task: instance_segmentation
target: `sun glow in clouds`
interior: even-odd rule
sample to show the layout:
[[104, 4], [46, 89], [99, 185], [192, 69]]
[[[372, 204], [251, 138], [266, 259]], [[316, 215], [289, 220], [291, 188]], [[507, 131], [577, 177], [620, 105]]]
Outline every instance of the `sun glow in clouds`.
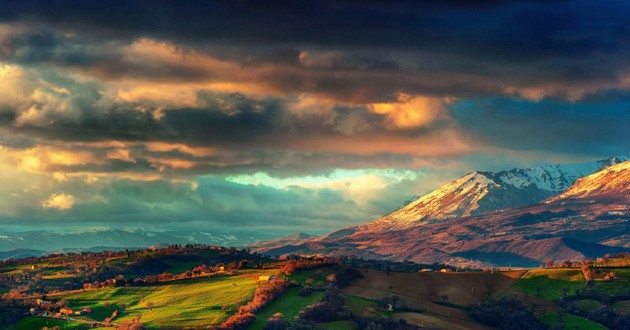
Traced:
[[75, 202], [74, 196], [68, 194], [61, 193], [57, 194], [52, 194], [49, 199], [43, 202], [42, 205], [45, 208], [50, 208], [60, 210], [65, 210], [70, 209], [74, 206]]
[[370, 200], [377, 197], [380, 192], [387, 187], [401, 182], [407, 180], [416, 180], [424, 175], [422, 172], [406, 170], [382, 169], [372, 169], [350, 170], [337, 169], [326, 175], [294, 177], [284, 178], [273, 177], [264, 172], [259, 172], [249, 175], [240, 175], [227, 177], [226, 181], [232, 182], [245, 185], [261, 185], [278, 189], [289, 189], [298, 187], [308, 189], [328, 189], [341, 192], [347, 198], [358, 204], [365, 204]]
[[389, 103], [379, 103], [371, 104], [370, 108], [373, 113], [386, 115], [388, 119], [391, 128], [400, 128], [405, 129], [426, 126], [443, 116], [446, 111], [446, 105], [452, 102], [453, 100], [433, 97], [417, 96], [410, 95], [403, 93], [399, 93], [397, 102]]

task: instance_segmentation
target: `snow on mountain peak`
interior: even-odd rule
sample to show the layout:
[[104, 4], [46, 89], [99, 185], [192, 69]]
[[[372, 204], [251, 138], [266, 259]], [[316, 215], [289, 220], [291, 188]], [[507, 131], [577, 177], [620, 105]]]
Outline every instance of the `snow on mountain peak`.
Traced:
[[[627, 196], [630, 192], [630, 161], [614, 163], [611, 162], [601, 170], [593, 174], [580, 179], [569, 189], [565, 192], [549, 200], [549, 202], [561, 199], [574, 198], [581, 198], [589, 196], [604, 195], [625, 198], [627, 201]], [[619, 160], [620, 158], [615, 159]]]
[[612, 156], [607, 159], [599, 161], [598, 160], [598, 164], [599, 170], [602, 170], [620, 163], [627, 162], [630, 158], [623, 156]]
[[489, 172], [477, 171], [469, 173], [420, 198], [376, 221], [360, 226], [359, 229], [380, 230], [401, 229], [436, 220], [442, 220], [473, 215], [485, 212], [533, 204], [558, 195], [570, 188], [579, 178], [589, 175], [628, 159], [624, 157], [611, 157], [604, 160], [575, 164], [556, 164], [522, 169], [516, 168], [509, 170], [497, 172]]

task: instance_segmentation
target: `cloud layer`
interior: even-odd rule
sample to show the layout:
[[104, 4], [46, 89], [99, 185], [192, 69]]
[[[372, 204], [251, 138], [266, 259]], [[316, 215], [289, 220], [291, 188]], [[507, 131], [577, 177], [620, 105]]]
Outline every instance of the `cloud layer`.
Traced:
[[[141, 1], [109, 2], [15, 0], [4, 3], [0, 12], [0, 176], [0, 194], [8, 197], [0, 202], [0, 220], [9, 225], [28, 218], [32, 223], [134, 221], [167, 227], [182, 223], [211, 228], [253, 228], [264, 222], [284, 233], [299, 228], [320, 232], [338, 225], [364, 222], [392, 210], [411, 195], [420, 194], [466, 171], [570, 160], [599, 159], [615, 154], [629, 154], [630, 56], [627, 22], [630, 4], [618, 1], [447, 1], [433, 3], [409, 1], [313, 1], [256, 3], [248, 1]], [[341, 179], [338, 173], [353, 173]]]

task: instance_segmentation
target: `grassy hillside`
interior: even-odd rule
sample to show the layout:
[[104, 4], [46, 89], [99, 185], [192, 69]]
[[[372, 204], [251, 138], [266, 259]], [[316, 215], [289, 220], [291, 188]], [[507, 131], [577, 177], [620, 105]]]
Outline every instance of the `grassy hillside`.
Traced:
[[212, 324], [218, 324], [235, 310], [238, 305], [250, 299], [256, 287], [257, 275], [241, 275], [228, 277], [206, 278], [174, 282], [156, 286], [108, 288], [67, 295], [58, 298], [68, 300], [71, 308], [91, 307], [92, 313], [88, 316], [100, 321], [109, 316], [116, 308], [123, 313], [113, 322], [120, 322], [127, 319], [132, 320], [136, 314], [140, 314], [142, 322], [151, 327], [191, 327]]
[[563, 313], [561, 317], [558, 313], [548, 313], [539, 317], [540, 320], [547, 324], [551, 326], [556, 326], [560, 322], [560, 318], [563, 318], [564, 329], [579, 330], [606, 330], [607, 328], [597, 323], [582, 317], [569, 314], [564, 314]]
[[247, 330], [261, 330], [268, 319], [275, 313], [280, 312], [284, 314], [286, 320], [292, 322], [295, 316], [299, 315], [299, 312], [309, 305], [319, 302], [323, 296], [323, 292], [313, 292], [310, 296], [303, 297], [299, 295], [300, 288], [296, 287], [290, 289], [280, 297], [264, 308], [258, 313], [255, 321]]
[[62, 320], [58, 320], [49, 318], [44, 318], [31, 316], [24, 319], [20, 320], [17, 324], [12, 330], [30, 330], [41, 329], [44, 327], [54, 328], [52, 327], [58, 326], [64, 330], [80, 330], [89, 329], [91, 328], [87, 325], [74, 322], [67, 322]]
[[520, 290], [530, 295], [542, 297], [548, 299], [557, 299], [563, 296], [564, 292], [566, 291], [567, 296], [574, 295], [576, 289], [584, 288], [585, 280], [580, 269], [534, 269], [527, 272], [522, 277], [514, 286], [515, 289]]
[[358, 325], [355, 322], [351, 321], [336, 321], [334, 322], [320, 323], [315, 326], [315, 330], [354, 330], [358, 329]]
[[389, 313], [355, 300], [351, 297], [366, 298], [372, 300], [376, 300], [393, 296], [400, 296], [399, 307], [422, 310], [422, 313], [402, 312], [393, 313], [391, 317], [404, 319], [408, 322], [422, 326], [453, 329], [486, 329], [488, 328], [473, 321], [464, 309], [446, 306], [438, 303], [445, 301], [454, 305], [465, 306], [471, 305], [479, 302], [489, 295], [498, 296], [508, 293], [513, 285], [525, 271], [485, 273], [412, 273], [384, 272], [371, 270], [367, 271], [362, 270], [363, 278], [353, 282], [342, 291], [351, 299], [346, 300], [349, 307], [357, 312], [361, 311], [367, 311], [366, 315], [373, 314], [387, 316]]

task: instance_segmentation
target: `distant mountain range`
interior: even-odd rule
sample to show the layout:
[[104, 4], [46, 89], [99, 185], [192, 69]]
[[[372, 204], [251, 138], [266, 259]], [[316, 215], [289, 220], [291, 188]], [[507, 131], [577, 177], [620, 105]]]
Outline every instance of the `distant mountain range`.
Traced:
[[259, 245], [257, 250], [276, 255], [303, 253], [341, 254], [397, 260], [411, 260], [424, 263], [441, 262], [460, 263], [470, 259], [487, 264], [533, 266], [547, 259], [576, 260], [599, 256], [604, 253], [630, 250], [630, 163], [626, 157], [612, 157], [601, 161], [581, 164], [554, 165], [497, 172], [472, 172], [418, 199], [384, 217], [363, 225], [343, 228], [330, 234], [287, 244], [267, 242]]
[[[158, 232], [138, 230], [131, 231], [127, 230], [113, 229], [109, 230], [79, 231], [70, 233], [43, 231], [15, 232], [0, 232], [0, 252], [0, 260], [4, 259], [31, 256], [37, 256], [53, 252], [72, 252], [114, 250], [134, 247], [143, 248], [161, 244], [171, 244], [202, 243], [226, 246], [242, 246], [247, 243], [262, 238], [259, 236], [253, 237], [236, 233], [211, 233], [203, 231], [182, 231]], [[267, 239], [272, 238], [268, 235]]]

